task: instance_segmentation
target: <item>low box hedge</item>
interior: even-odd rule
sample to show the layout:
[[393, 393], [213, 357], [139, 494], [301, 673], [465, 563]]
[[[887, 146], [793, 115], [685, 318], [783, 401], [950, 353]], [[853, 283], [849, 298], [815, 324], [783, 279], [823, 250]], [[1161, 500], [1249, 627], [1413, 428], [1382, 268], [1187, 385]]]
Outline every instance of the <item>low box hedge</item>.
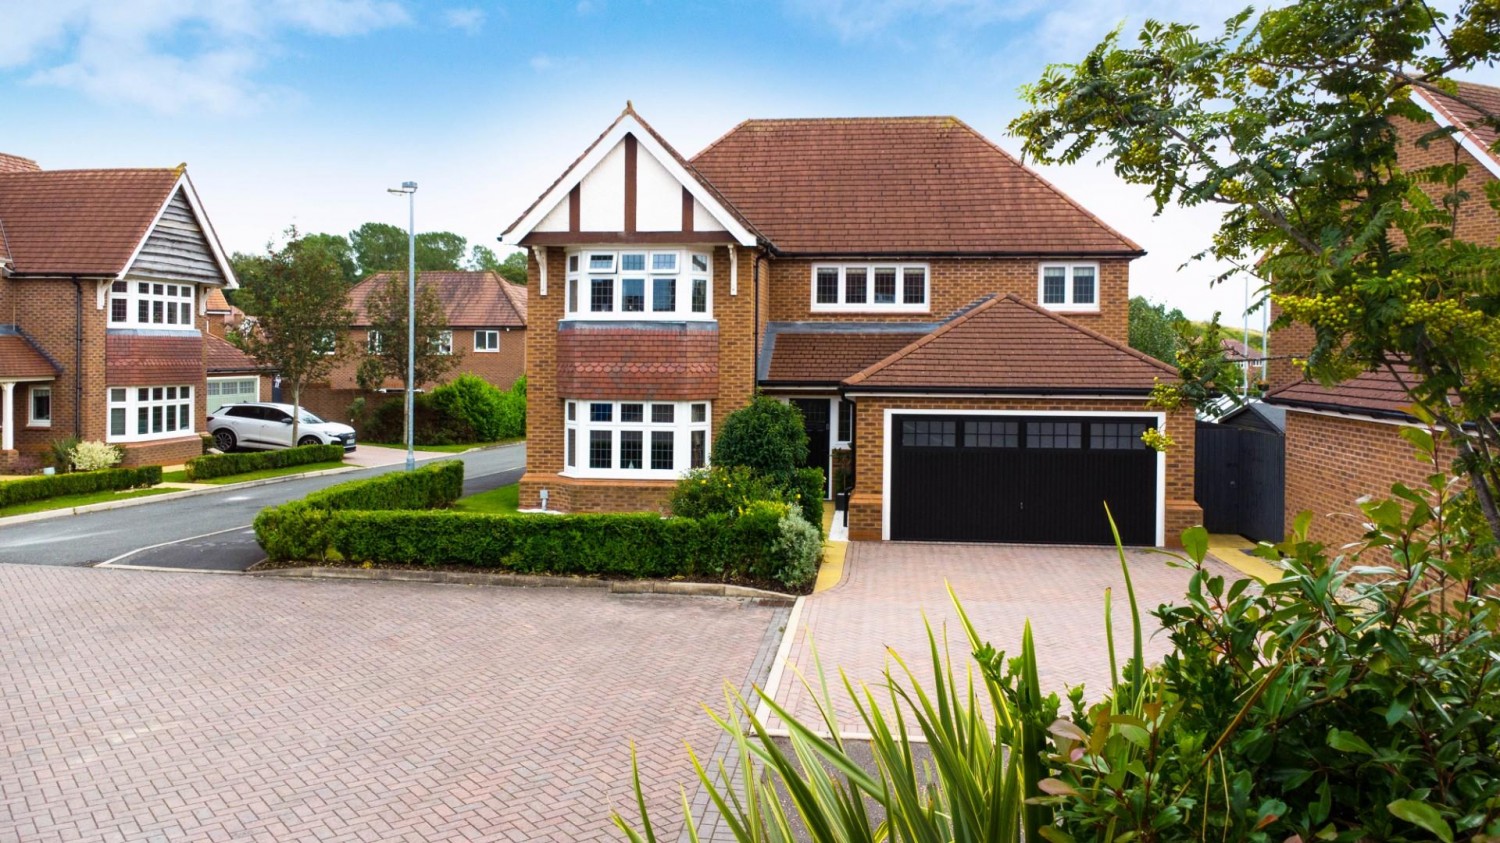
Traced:
[[322, 559], [332, 545], [328, 532], [329, 512], [354, 509], [368, 511], [434, 509], [448, 507], [463, 494], [463, 462], [453, 460], [431, 464], [412, 472], [399, 471], [340, 484], [312, 493], [305, 498], [262, 510], [253, 522], [257, 538], [271, 560]]
[[342, 461], [345, 452], [342, 445], [310, 445], [278, 450], [230, 453], [206, 455], [190, 459], [184, 464], [188, 481], [209, 479], [269, 469], [331, 461]]
[[155, 486], [161, 482], [162, 472], [160, 466], [145, 466], [136, 468], [120, 468], [32, 477], [0, 483], [0, 508], [25, 503], [69, 495]]

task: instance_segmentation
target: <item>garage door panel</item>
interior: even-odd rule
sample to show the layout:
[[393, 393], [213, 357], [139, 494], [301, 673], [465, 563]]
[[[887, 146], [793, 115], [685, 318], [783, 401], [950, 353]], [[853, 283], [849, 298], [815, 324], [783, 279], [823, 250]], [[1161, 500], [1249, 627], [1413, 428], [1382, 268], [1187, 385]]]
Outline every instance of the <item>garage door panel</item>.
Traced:
[[904, 540], [1110, 544], [1113, 540], [1103, 505], [1107, 501], [1126, 544], [1152, 544], [1155, 539], [1156, 501], [1156, 453], [1137, 444], [1142, 426], [1152, 424], [1152, 419], [1033, 418], [1019, 417], [938, 417], [897, 415], [892, 430], [891, 538]]

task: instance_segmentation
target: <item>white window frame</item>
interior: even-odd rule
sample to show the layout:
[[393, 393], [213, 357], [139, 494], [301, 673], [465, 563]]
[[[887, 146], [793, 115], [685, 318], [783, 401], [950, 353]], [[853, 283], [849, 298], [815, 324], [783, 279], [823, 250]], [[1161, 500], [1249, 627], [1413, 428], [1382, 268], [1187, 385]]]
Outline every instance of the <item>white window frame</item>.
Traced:
[[[110, 283], [106, 304], [107, 327], [149, 330], [197, 330], [196, 315], [198, 296], [196, 285], [127, 277]], [[124, 304], [125, 320], [115, 320], [114, 315], [116, 301]], [[155, 304], [162, 304], [162, 322], [155, 321]], [[139, 310], [143, 303], [149, 312], [147, 320], [141, 321]], [[167, 313], [169, 309], [176, 315], [176, 321], [167, 322]], [[147, 292], [140, 291], [143, 286]]]
[[369, 329], [366, 335], [366, 350], [368, 355], [377, 355], [382, 352], [383, 344], [383, 336], [379, 330]]
[[[205, 389], [205, 411], [209, 414], [216, 412], [219, 408], [239, 403], [259, 402], [260, 398], [260, 376], [235, 376], [233, 377], [211, 377], [207, 379]], [[230, 397], [234, 400], [222, 401], [216, 406], [211, 406], [214, 398]], [[248, 382], [254, 387], [248, 392], [240, 388]], [[234, 386], [233, 392], [224, 392], [224, 386]]]
[[438, 355], [453, 355], [453, 333], [451, 330], [439, 331], [435, 344], [435, 350]]
[[[570, 399], [565, 402], [562, 476], [583, 478], [647, 479], [678, 480], [692, 469], [692, 434], [701, 431], [704, 442], [702, 467], [709, 464], [712, 446], [712, 405], [708, 401], [598, 400]], [[669, 469], [651, 469], [651, 435], [655, 432], [671, 432], [673, 436], [673, 467]], [[596, 431], [608, 431], [611, 435], [611, 468], [589, 468], [591, 434]], [[642, 468], [620, 468], [622, 432], [642, 432]], [[642, 422], [623, 422], [621, 409], [624, 404], [642, 405]], [[673, 406], [673, 421], [669, 423], [653, 423], [653, 408], [657, 406]], [[611, 404], [610, 422], [592, 422], [593, 404]], [[703, 421], [693, 421], [694, 406], [702, 408]], [[573, 464], [569, 464], [568, 438], [573, 437]]]
[[[52, 427], [52, 389], [50, 385], [33, 385], [28, 388], [27, 405], [27, 426], [32, 427]], [[48, 415], [44, 418], [40, 418], [35, 414], [36, 404], [36, 399], [41, 394], [46, 394], [48, 401]]]
[[[1100, 266], [1098, 262], [1048, 261], [1039, 264], [1037, 272], [1037, 302], [1041, 307], [1058, 312], [1098, 312], [1100, 308], [1101, 286]], [[1066, 273], [1063, 303], [1046, 303], [1045, 298], [1045, 279], [1047, 269], [1063, 268]], [[1075, 290], [1075, 272], [1081, 268], [1091, 269], [1093, 273], [1094, 290], [1092, 303], [1078, 304], [1074, 302]]]
[[[190, 385], [110, 386], [106, 392], [106, 442], [125, 443], [162, 440], [196, 435], [194, 424], [194, 387]], [[115, 432], [115, 412], [123, 409], [123, 434]], [[147, 433], [139, 433], [141, 410], [146, 410]], [[172, 419], [174, 426], [169, 429], [166, 423], [168, 406], [173, 408]], [[167, 390], [173, 390], [175, 397], [167, 399]], [[143, 400], [139, 394], [144, 390], [148, 396]], [[162, 410], [159, 414], [152, 410]]]
[[[811, 312], [846, 313], [928, 313], [931, 309], [931, 266], [926, 263], [900, 262], [860, 262], [856, 263], [816, 263], [811, 266], [810, 287]], [[896, 274], [896, 289], [894, 302], [876, 303], [874, 299], [874, 278], [877, 270], [893, 270]], [[818, 277], [821, 270], [833, 270], [838, 273], [837, 302], [818, 302]], [[847, 272], [852, 269], [865, 271], [865, 302], [847, 302]], [[907, 270], [920, 270], [922, 274], [922, 303], [906, 303]]]
[[[478, 353], [497, 353], [500, 349], [500, 336], [501, 332], [497, 329], [478, 329], [474, 331], [474, 351]], [[489, 338], [493, 338], [493, 343], [486, 342], [483, 348], [480, 343], [481, 337]]]
[[[565, 318], [572, 320], [605, 321], [710, 321], [714, 320], [713, 257], [711, 253], [684, 247], [661, 249], [584, 248], [569, 253], [565, 290]], [[644, 286], [643, 310], [624, 311], [624, 284], [626, 280], [640, 280]], [[592, 311], [592, 288], [594, 280], [609, 280], [612, 292], [611, 309], [606, 311]], [[656, 281], [671, 279], [675, 296], [672, 310], [654, 310]], [[696, 281], [703, 282], [705, 307], [701, 313], [692, 310], [693, 289]], [[644, 269], [623, 270], [625, 255], [642, 256]], [[595, 257], [609, 259], [609, 268], [592, 269]], [[672, 268], [656, 269], [657, 260], [669, 258], [675, 263]], [[694, 256], [702, 258], [707, 268], [701, 271], [693, 268]]]

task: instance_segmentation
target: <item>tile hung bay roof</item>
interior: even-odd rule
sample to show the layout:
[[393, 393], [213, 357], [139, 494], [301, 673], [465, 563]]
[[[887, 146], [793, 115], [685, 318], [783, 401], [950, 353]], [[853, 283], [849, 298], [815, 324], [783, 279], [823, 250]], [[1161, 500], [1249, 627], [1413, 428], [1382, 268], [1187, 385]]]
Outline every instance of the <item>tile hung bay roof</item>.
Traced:
[[177, 169], [60, 170], [56, 171], [0, 171], [0, 223], [3, 227], [5, 246], [16, 274], [113, 276], [121, 273], [169, 197], [181, 174]]
[[830, 255], [1004, 254], [1013, 255], [1143, 255], [1141, 247], [1109, 226], [963, 122], [951, 117], [881, 118], [750, 120], [740, 124], [693, 158], [690, 164], [783, 254]]
[[1457, 98], [1423, 89], [1418, 92], [1446, 121], [1456, 126], [1461, 134], [1468, 136], [1490, 158], [1489, 165], [1500, 165], [1500, 154], [1495, 151], [1494, 146], [1500, 139], [1500, 131], [1493, 122], [1487, 121], [1479, 108], [1491, 115], [1500, 115], [1500, 88], [1467, 82], [1455, 82]]
[[1173, 367], [1011, 294], [985, 301], [926, 336], [843, 381], [847, 391], [899, 391], [967, 393], [1112, 394], [1148, 394], [1158, 379], [1165, 381], [1177, 377]]
[[[418, 271], [418, 282], [434, 286], [450, 327], [509, 327], [524, 328], [526, 324], [526, 298], [524, 289], [509, 284], [492, 271]], [[354, 286], [350, 293], [350, 307], [355, 315], [353, 326], [366, 328], [371, 324], [367, 304], [372, 293], [381, 285], [387, 283], [396, 273], [379, 271]]]
[[767, 329], [766, 360], [758, 380], [764, 385], [833, 385], [904, 348], [931, 331], [932, 325], [914, 325], [909, 331], [894, 330], [895, 325], [864, 326], [853, 324], [840, 325], [838, 330], [818, 330], [818, 326], [792, 323], [780, 325], [773, 323]]

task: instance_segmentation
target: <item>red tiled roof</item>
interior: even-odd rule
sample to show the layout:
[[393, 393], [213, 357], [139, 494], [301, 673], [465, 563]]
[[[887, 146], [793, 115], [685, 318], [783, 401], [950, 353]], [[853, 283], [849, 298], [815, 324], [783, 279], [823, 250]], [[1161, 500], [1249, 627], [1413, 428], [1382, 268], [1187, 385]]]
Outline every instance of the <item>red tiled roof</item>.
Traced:
[[842, 332], [778, 332], [773, 341], [765, 383], [814, 383], [835, 384], [902, 349], [925, 334], [920, 330], [909, 333], [885, 332], [858, 333]]
[[964, 123], [952, 117], [756, 120], [743, 122], [692, 159], [692, 165], [784, 254], [1140, 254], [1142, 249]]
[[123, 271], [180, 177], [179, 169], [113, 169], [99, 170], [0, 172], [0, 214], [15, 272], [27, 274], [115, 275]]
[[207, 291], [205, 302], [205, 308], [207, 312], [214, 313], [230, 313], [231, 307], [222, 290], [214, 286]]
[[[1310, 381], [1294, 382], [1271, 391], [1266, 397], [1268, 403], [1385, 416], [1409, 417], [1405, 410], [1412, 402], [1397, 376], [1384, 369], [1362, 373], [1335, 385], [1326, 386]], [[1398, 365], [1394, 368], [1404, 379], [1410, 372], [1405, 366]]]
[[106, 382], [108, 386], [131, 386], [192, 384], [201, 379], [204, 369], [203, 340], [197, 336], [176, 336], [158, 337], [127, 334], [111, 334], [106, 337]]
[[981, 304], [901, 350], [843, 381], [846, 387], [857, 389], [931, 390], [957, 392], [1148, 393], [1157, 381], [1176, 378], [1175, 368], [1011, 294]]
[[718, 391], [718, 332], [679, 325], [646, 326], [572, 325], [559, 332], [557, 346], [557, 393], [564, 398], [620, 398], [689, 400], [714, 398]]
[[53, 378], [62, 371], [56, 366], [25, 336], [13, 333], [0, 334], [0, 378], [12, 379], [29, 378]]
[[35, 160], [10, 154], [0, 153], [0, 174], [19, 172], [37, 172], [41, 169]]
[[205, 367], [208, 372], [245, 372], [260, 371], [262, 367], [252, 358], [226, 340], [213, 334], [205, 334], [203, 338]]
[[510, 300], [511, 305], [519, 316], [523, 326], [527, 323], [528, 291], [527, 286], [515, 284], [501, 277], [500, 282], [503, 291]]
[[1493, 148], [1500, 139], [1500, 132], [1495, 123], [1495, 116], [1500, 114], [1500, 88], [1468, 82], [1456, 82], [1456, 97], [1421, 89], [1417, 92], [1448, 120], [1486, 152], [1494, 163], [1500, 164], [1500, 154]]
[[[524, 294], [520, 297], [523, 301], [518, 308], [515, 294], [502, 286], [505, 282], [493, 271], [444, 271], [418, 271], [418, 283], [433, 286], [444, 309], [446, 321], [450, 327], [526, 327]], [[353, 325], [357, 327], [369, 327], [370, 320], [366, 307], [369, 298], [378, 285], [387, 283], [396, 273], [379, 271], [354, 286], [350, 293], [350, 306], [355, 315]]]

